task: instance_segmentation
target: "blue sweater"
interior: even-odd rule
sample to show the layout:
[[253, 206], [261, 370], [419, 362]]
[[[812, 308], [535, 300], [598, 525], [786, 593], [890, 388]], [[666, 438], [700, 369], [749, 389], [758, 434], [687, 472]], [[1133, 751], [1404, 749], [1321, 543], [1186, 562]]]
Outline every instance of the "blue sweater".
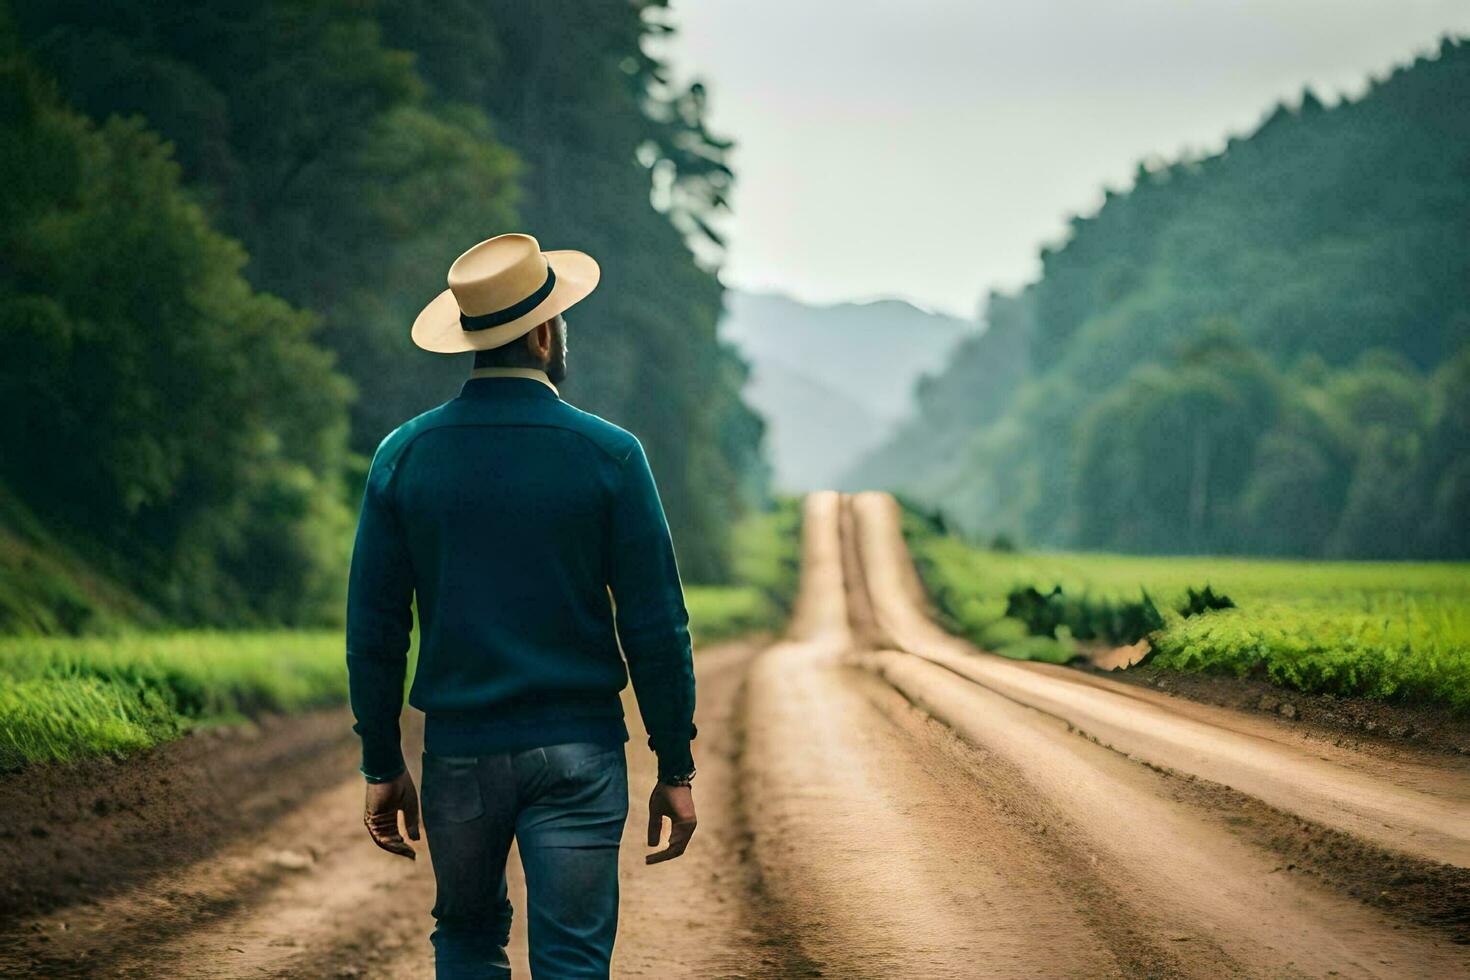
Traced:
[[622, 742], [628, 738], [619, 693], [630, 677], [662, 778], [692, 769], [694, 680], [687, 614], [667, 523], [642, 446], [631, 433], [566, 403], [545, 383], [528, 377], [492, 377], [467, 380], [459, 396], [401, 426], [385, 438], [375, 454], [365, 489], [350, 573], [346, 633], [350, 699], [362, 745], [362, 772], [371, 780], [389, 779], [403, 770], [399, 725], [414, 598], [420, 620], [420, 655], [408, 702], [426, 713], [425, 750], [439, 755], [476, 755], [573, 741]]

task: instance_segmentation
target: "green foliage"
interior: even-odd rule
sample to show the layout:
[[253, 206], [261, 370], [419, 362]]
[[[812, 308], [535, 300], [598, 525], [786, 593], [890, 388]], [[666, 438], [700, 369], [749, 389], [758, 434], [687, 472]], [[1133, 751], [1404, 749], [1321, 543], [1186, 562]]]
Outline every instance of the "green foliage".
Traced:
[[1083, 545], [1146, 551], [1207, 552], [1229, 547], [1221, 538], [1234, 531], [1225, 510], [1241, 492], [1249, 473], [1256, 434], [1269, 425], [1282, 395], [1263, 360], [1239, 344], [1225, 329], [1205, 334], [1169, 367], [1149, 365], [1136, 370], [1127, 384], [1105, 394], [1082, 420], [1077, 434], [1079, 499], [1076, 504], [1079, 540]]
[[1441, 701], [1461, 710], [1470, 710], [1470, 622], [1464, 614], [1465, 597], [1458, 597], [1459, 609], [1449, 608], [1440, 599], [1385, 588], [1382, 594], [1363, 600], [1349, 592], [1340, 608], [1303, 607], [1289, 600], [1184, 621], [1155, 638], [1154, 666], [1264, 679], [1298, 690], [1389, 699]]
[[0, 634], [68, 634], [117, 631], [129, 623], [153, 628], [165, 624], [162, 615], [117, 582], [100, 573], [40, 522], [4, 485], [0, 483]]
[[[89, 560], [174, 618], [195, 622], [295, 622], [327, 618], [340, 606], [340, 563], [349, 515], [338, 499], [348, 387], [313, 341], [313, 318], [270, 296], [254, 292], [242, 276], [247, 257], [239, 244], [212, 231], [201, 208], [183, 190], [170, 149], [134, 117], [95, 125], [62, 105], [52, 86], [22, 58], [0, 61], [0, 182], [8, 189], [0, 205], [0, 364], [0, 475], [41, 519], [88, 543]], [[64, 616], [33, 628], [81, 626]]]
[[179, 734], [178, 715], [154, 692], [115, 685], [88, 678], [60, 680], [34, 680], [14, 682], [0, 686], [0, 772], [15, 770], [32, 763], [63, 762], [90, 755], [126, 756]]
[[718, 586], [688, 586], [684, 592], [696, 643], [714, 641], [753, 632], [778, 630], [787, 618], [798, 587], [800, 568], [800, 501], [795, 498], [780, 498], [770, 509], [746, 516], [736, 527], [733, 535], [734, 547], [733, 563], [737, 584]]
[[1464, 404], [1470, 404], [1470, 146], [1470, 43], [1446, 39], [1437, 52], [1374, 83], [1363, 98], [1328, 108], [1305, 96], [1300, 111], [1279, 107], [1248, 137], [1231, 139], [1219, 155], [1138, 170], [1130, 191], [1108, 194], [1098, 213], [1072, 219], [1066, 240], [1042, 252], [1043, 276], [1014, 296], [991, 296], [984, 331], [961, 348], [948, 371], [924, 383], [918, 418], [857, 469], [863, 483], [899, 490], [945, 512], [955, 526], [1039, 546], [1167, 553], [1234, 553], [1367, 558], [1470, 557], [1470, 469]]
[[387, 44], [373, 7], [348, 0], [220, 0], [161, 9], [147, 0], [123, 0], [105, 5], [16, 2], [22, 37], [75, 105], [95, 118], [140, 114], [173, 145], [186, 182], [208, 206], [210, 219], [242, 242], [251, 257], [246, 272], [251, 284], [319, 314], [321, 341], [336, 353], [344, 372], [372, 396], [352, 403], [352, 448], [369, 454], [383, 435], [406, 418], [452, 395], [466, 370], [463, 364], [415, 350], [407, 330], [418, 308], [443, 286], [447, 264], [470, 244], [515, 225], [517, 157], [493, 135], [488, 119], [471, 107], [433, 105], [410, 52]]
[[922, 523], [925, 528], [933, 533], [942, 535], [949, 533], [950, 529], [942, 511], [936, 508], [928, 508], [921, 503], [902, 494], [896, 494], [895, 498], [908, 518]]
[[1210, 585], [1206, 584], [1202, 590], [1197, 591], [1192, 587], [1186, 587], [1186, 601], [1178, 610], [1181, 616], [1186, 617], [1201, 615], [1209, 611], [1236, 608], [1236, 603], [1226, 595], [1216, 593]]
[[96, 754], [121, 755], [151, 746], [199, 724], [235, 720], [274, 711], [295, 711], [342, 701], [345, 694], [345, 664], [338, 632], [134, 633], [103, 638], [27, 637], [0, 638], [0, 771], [30, 763], [60, 761]]
[[[1031, 635], [1057, 638], [1059, 629], [1065, 629], [1069, 636], [1083, 642], [1103, 642], [1115, 645], [1134, 643], [1164, 626], [1163, 616], [1145, 590], [1138, 600], [1117, 600], [1105, 597], [1066, 595], [1060, 586], [1054, 586], [1051, 592], [1043, 595], [1033, 585], [1015, 587], [1007, 594], [1005, 616], [1023, 623]], [[1191, 615], [1196, 593], [1190, 589], [1191, 603], [1182, 614]]]
[[685, 597], [691, 620], [691, 631], [696, 644], [722, 640], [753, 632], [771, 630], [779, 626], [781, 619], [780, 613], [763, 590], [750, 586], [706, 586], [692, 585], [686, 588]]
[[[934, 534], [919, 519], [905, 513], [904, 530], [922, 578], [949, 625], [983, 647], [1005, 655], [1030, 657], [1034, 627], [1008, 615], [1008, 596], [1029, 590], [1047, 603], [1036, 615], [1047, 614], [1057, 639], [1042, 635], [1040, 641], [1070, 650], [1073, 640], [1095, 639], [1111, 643], [1126, 643], [1140, 627], [1115, 625], [1101, 611], [1124, 609], [1141, 593], [1153, 609], [1148, 635], [1155, 667], [1264, 678], [1296, 690], [1389, 699], [1438, 701], [1470, 711], [1470, 567], [1458, 564], [1337, 562], [1153, 557], [1056, 553], [1002, 553], [975, 548], [953, 537]], [[1041, 583], [1057, 583], [1054, 599], [1037, 591]], [[1201, 591], [1192, 586], [1201, 580], [1212, 583]]]

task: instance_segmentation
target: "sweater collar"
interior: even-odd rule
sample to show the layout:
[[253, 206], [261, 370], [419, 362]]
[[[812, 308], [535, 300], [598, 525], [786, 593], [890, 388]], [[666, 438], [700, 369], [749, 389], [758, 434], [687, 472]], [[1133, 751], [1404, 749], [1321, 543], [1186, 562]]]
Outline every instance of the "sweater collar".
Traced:
[[520, 379], [534, 381], [544, 386], [552, 396], [559, 398], [559, 390], [550, 380], [546, 372], [538, 369], [509, 367], [485, 367], [474, 369], [462, 388], [461, 394], [480, 393], [489, 393], [500, 390], [521, 391], [526, 389], [539, 390], [533, 386], [518, 384], [506, 385], [502, 379]]

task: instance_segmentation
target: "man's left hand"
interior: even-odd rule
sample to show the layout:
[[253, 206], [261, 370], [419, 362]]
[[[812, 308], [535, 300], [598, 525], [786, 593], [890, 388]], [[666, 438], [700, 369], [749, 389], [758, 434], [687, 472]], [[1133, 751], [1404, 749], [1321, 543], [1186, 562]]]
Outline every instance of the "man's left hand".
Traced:
[[398, 813], [403, 812], [405, 829], [409, 840], [416, 841], [420, 840], [419, 821], [419, 803], [415, 784], [406, 770], [391, 781], [367, 784], [364, 822], [375, 844], [386, 851], [415, 860], [416, 852], [404, 839], [399, 829]]
[[668, 846], [662, 850], [646, 856], [646, 864], [653, 864], [671, 860], [683, 854], [696, 828], [696, 819], [691, 787], [687, 785], [670, 785], [660, 782], [655, 785], [649, 804], [650, 810], [647, 843], [651, 848], [659, 845], [662, 834], [663, 817], [668, 817], [672, 823]]

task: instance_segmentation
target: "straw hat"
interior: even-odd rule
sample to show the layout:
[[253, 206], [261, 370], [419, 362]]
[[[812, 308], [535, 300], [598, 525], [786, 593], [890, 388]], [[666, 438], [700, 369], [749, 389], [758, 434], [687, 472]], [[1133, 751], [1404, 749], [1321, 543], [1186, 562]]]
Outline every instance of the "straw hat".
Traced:
[[413, 324], [412, 339], [419, 348], [438, 353], [456, 353], [500, 347], [520, 337], [590, 295], [601, 277], [598, 263], [587, 254], [573, 250], [541, 251], [537, 240], [528, 234], [503, 234], [477, 244], [457, 258], [448, 272], [448, 287], [424, 308]]

